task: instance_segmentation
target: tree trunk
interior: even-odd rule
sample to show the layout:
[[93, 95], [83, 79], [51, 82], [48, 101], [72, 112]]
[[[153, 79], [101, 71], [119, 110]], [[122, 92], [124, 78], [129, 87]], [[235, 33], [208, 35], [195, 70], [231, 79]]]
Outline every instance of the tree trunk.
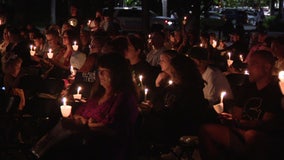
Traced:
[[275, 0], [271, 0], [270, 3], [270, 14], [271, 16], [275, 14], [275, 8], [274, 3], [275, 5]]
[[142, 0], [142, 9], [143, 13], [142, 17], [143, 27], [144, 29], [143, 30], [146, 35], [149, 31], [150, 22], [149, 15], [149, 11], [148, 13], [149, 7], [148, 0]]
[[280, 20], [283, 16], [283, 0], [279, 0], [279, 9], [278, 18], [280, 18]]
[[194, 45], [198, 44], [199, 43], [200, 29], [200, 16], [201, 12], [200, 7], [201, 3], [200, 0], [196, 0], [192, 3], [193, 5], [192, 15], [191, 19], [192, 18], [191, 22], [189, 26], [189, 30], [191, 30], [193, 35], [193, 39], [192, 41]]

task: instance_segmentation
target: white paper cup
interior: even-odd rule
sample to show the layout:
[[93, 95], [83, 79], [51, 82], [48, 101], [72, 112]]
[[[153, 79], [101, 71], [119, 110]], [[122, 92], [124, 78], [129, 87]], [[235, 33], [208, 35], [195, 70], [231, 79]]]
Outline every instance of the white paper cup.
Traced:
[[71, 114], [72, 106], [68, 105], [61, 105], [60, 107], [62, 116], [65, 117], [67, 117]]
[[214, 110], [218, 113], [218, 114], [223, 112], [224, 110], [224, 108], [223, 103], [221, 103], [213, 105]]
[[76, 99], [81, 99], [82, 98], [82, 94], [73, 94], [73, 98]]
[[49, 59], [52, 59], [53, 57], [53, 53], [52, 52], [48, 52], [47, 55]]
[[230, 66], [233, 64], [233, 60], [229, 60], [228, 58], [227, 63], [227, 65]]

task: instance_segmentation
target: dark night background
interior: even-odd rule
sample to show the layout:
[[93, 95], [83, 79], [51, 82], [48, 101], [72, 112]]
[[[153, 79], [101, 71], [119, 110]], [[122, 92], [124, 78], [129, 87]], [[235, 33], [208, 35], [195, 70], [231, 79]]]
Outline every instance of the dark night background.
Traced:
[[[51, 4], [52, 0], [1, 0], [0, 3], [1, 4], [0, 13], [7, 13], [8, 17], [7, 22], [11, 24], [22, 25], [29, 23], [34, 24], [37, 26], [43, 27], [47, 25], [51, 24]], [[97, 9], [109, 6], [114, 6], [119, 3], [118, 1], [108, 0], [80, 0], [76, 1], [68, 0], [55, 0], [56, 4], [56, 23], [59, 24], [68, 16], [69, 12], [68, 7], [71, 3], [75, 3], [79, 5], [80, 9], [80, 14], [86, 19], [94, 17], [95, 12]], [[178, 8], [178, 12], [184, 12], [185, 8], [189, 6], [190, 0], [177, 0], [179, 1], [168, 0], [168, 11]], [[162, 4], [161, 0], [149, 0], [147, 1], [149, 9], [150, 9], [161, 15], [162, 9]]]

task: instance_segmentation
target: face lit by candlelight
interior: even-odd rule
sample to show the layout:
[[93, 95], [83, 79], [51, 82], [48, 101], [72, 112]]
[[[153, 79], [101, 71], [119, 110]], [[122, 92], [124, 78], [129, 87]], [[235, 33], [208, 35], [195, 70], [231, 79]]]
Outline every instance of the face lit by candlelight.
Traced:
[[139, 56], [140, 50], [138, 49], [137, 51], [135, 48], [131, 43], [128, 43], [128, 47], [124, 54], [124, 57], [129, 60], [131, 60], [137, 58]]
[[256, 82], [268, 76], [269, 75], [271, 75], [271, 71], [273, 67], [265, 58], [260, 56], [261, 55], [252, 54], [252, 55], [249, 60], [247, 64], [249, 75], [249, 80], [252, 82]]
[[101, 67], [99, 67], [98, 70], [98, 74], [100, 82], [100, 83], [104, 88], [108, 88], [111, 87], [111, 71], [109, 69]]

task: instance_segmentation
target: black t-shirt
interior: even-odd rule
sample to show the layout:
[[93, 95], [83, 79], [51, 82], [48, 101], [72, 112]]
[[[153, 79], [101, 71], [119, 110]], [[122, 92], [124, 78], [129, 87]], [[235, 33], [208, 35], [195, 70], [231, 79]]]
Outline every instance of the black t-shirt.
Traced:
[[267, 86], [260, 90], [258, 90], [255, 83], [250, 83], [242, 88], [243, 90], [241, 91], [239, 96], [237, 96], [236, 101], [237, 106], [239, 106], [243, 108], [243, 113], [242, 117], [243, 119], [252, 120], [257, 120], [262, 119], [263, 114], [266, 112], [275, 113], [277, 114], [283, 112], [281, 106], [281, 101], [282, 95], [281, 91], [279, 87], [278, 81], [275, 80], [268, 84]]

